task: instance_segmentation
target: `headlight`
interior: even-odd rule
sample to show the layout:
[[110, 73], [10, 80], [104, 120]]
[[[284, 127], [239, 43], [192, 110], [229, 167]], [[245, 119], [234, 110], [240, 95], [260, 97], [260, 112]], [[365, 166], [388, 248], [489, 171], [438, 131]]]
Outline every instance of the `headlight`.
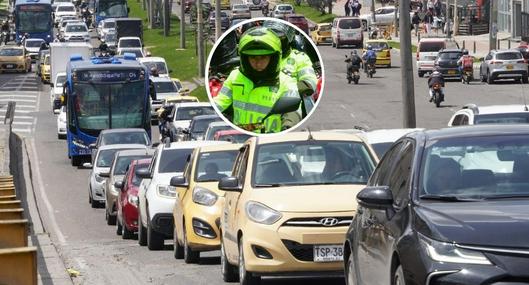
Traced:
[[100, 176], [97, 174], [95, 174], [95, 180], [99, 183], [101, 183], [105, 181], [105, 178]]
[[251, 220], [257, 223], [265, 224], [270, 225], [278, 221], [282, 217], [281, 213], [278, 212], [262, 204], [257, 202], [249, 201], [246, 205], [246, 213]]
[[137, 207], [139, 203], [139, 200], [137, 196], [133, 196], [129, 195], [127, 199], [129, 204], [131, 204]]
[[198, 204], [207, 206], [211, 206], [215, 204], [218, 198], [218, 196], [213, 192], [207, 189], [198, 186], [193, 189], [192, 199], [193, 201], [194, 202]]
[[423, 235], [419, 234], [420, 243], [423, 247], [427, 253], [430, 258], [435, 261], [442, 262], [453, 263], [472, 264], [491, 265], [491, 263], [481, 252], [477, 251], [464, 249], [460, 248], [456, 245], [451, 243], [447, 243], [434, 240], [428, 238]]
[[174, 198], [176, 197], [176, 193], [173, 187], [169, 187], [168, 185], [157, 185], [157, 191], [160, 196], [168, 197], [170, 198]]

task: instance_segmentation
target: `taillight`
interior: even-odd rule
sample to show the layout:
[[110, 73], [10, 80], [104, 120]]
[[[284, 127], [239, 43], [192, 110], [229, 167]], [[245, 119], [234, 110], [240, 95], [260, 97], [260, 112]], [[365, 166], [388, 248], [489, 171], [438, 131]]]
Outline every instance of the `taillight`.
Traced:
[[503, 64], [503, 62], [501, 61], [491, 61], [491, 64]]

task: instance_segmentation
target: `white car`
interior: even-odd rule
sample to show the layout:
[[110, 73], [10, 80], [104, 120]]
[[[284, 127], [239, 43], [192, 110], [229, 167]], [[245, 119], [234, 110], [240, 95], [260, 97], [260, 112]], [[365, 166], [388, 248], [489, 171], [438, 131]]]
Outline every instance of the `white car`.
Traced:
[[[380, 25], [384, 25], [393, 24], [395, 20], [395, 13], [398, 9], [394, 6], [386, 6], [375, 9], [375, 16], [376, 24]], [[366, 30], [372, 24], [372, 16], [371, 12], [360, 15], [359, 17], [361, 20], [363, 29]], [[413, 11], [410, 14], [410, 20], [413, 15]], [[397, 11], [397, 20], [399, 17], [399, 15]]]
[[54, 0], [52, 4], [51, 3], [52, 7], [52, 10], [55, 11], [57, 6], [61, 4], [67, 3], [71, 3], [73, 4], [71, 0]]
[[76, 16], [76, 10], [74, 4], [70, 3], [59, 3], [61, 4], [57, 5], [55, 12], [55, 20], [54, 20], [56, 25], [58, 24], [62, 16]]
[[111, 31], [115, 31], [116, 25], [115, 19], [111, 18], [110, 18], [100, 21], [97, 27], [97, 33], [100, 39], [103, 39], [107, 33], [108, 33]]
[[65, 27], [65, 29], [63, 35], [65, 41], [83, 41], [87, 42], [91, 40], [90, 39], [89, 31], [85, 23], [68, 23]]
[[118, 51], [122, 48], [141, 48], [143, 47], [141, 39], [138, 37], [120, 37], [118, 41], [118, 46], [117, 44]]
[[67, 123], [66, 118], [66, 106], [62, 106], [60, 109], [59, 115], [57, 117], [57, 131], [58, 139], [65, 139], [66, 137], [66, 127]]
[[62, 20], [61, 20], [58, 26], [59, 33], [62, 35], [63, 35], [65, 31], [66, 25], [72, 23], [77, 23], [81, 24], [85, 23], [80, 20], [76, 19], [64, 19]]
[[110, 145], [105, 145], [98, 148], [95, 157], [93, 165], [88, 162], [82, 165], [85, 167], [92, 168], [88, 177], [88, 201], [93, 208], [96, 208], [105, 203], [105, 184], [106, 178], [99, 175], [103, 172], [109, 172], [112, 165], [112, 162], [117, 151], [129, 149], [146, 149], [146, 145], [136, 144], [112, 144]]
[[168, 124], [167, 128], [172, 141], [178, 141], [177, 136], [190, 127], [191, 120], [196, 116], [201, 115], [215, 115], [216, 113], [213, 107], [210, 103], [202, 102], [204, 103], [183, 103], [175, 104], [167, 118]]
[[529, 112], [526, 105], [501, 105], [483, 106], [479, 107], [475, 104], [467, 104], [461, 109], [454, 113], [448, 123], [448, 126], [477, 125], [480, 124], [529, 124]]
[[287, 15], [295, 14], [293, 6], [289, 4], [279, 4], [275, 6], [273, 10], [272, 15], [274, 18], [285, 19]]
[[60, 113], [61, 101], [61, 96], [63, 92], [63, 86], [66, 81], [66, 73], [64, 72], [59, 72], [54, 80], [51, 84], [50, 94], [50, 98], [52, 109], [55, 114], [59, 114]]
[[150, 72], [151, 68], [155, 67], [158, 71], [159, 77], [165, 77], [169, 78], [169, 73], [172, 71], [168, 69], [167, 64], [164, 58], [160, 57], [146, 57], [142, 58], [139, 58], [138, 61], [146, 66], [148, 71]]
[[139, 170], [135, 173], [143, 179], [140, 185], [138, 194], [139, 200], [138, 235], [139, 244], [143, 246], [147, 245], [150, 250], [158, 250], [163, 248], [165, 239], [171, 239], [173, 236], [173, 210], [176, 199], [176, 192], [174, 187], [170, 186], [170, 181], [173, 176], [182, 175], [188, 158], [195, 147], [226, 143], [217, 141], [194, 141], [192, 142], [179, 142], [167, 144], [160, 144], [157, 148], [150, 166], [146, 169]]
[[380, 160], [385, 153], [393, 144], [396, 141], [403, 136], [411, 132], [423, 130], [422, 128], [405, 128], [403, 129], [382, 129], [365, 132], [359, 133], [360, 136], [364, 137], [371, 146], [377, 155]]
[[156, 111], [162, 106], [165, 99], [179, 95], [177, 86], [170, 78], [164, 77], [156, 77], [152, 76], [154, 77], [150, 77], [150, 87], [152, 92], [155, 92], [156, 98], [154, 101], [151, 96], [151, 118], [157, 117]]
[[37, 39], [29, 38], [31, 39], [26, 39], [24, 44], [25, 48], [28, 52], [32, 60], [32, 62], [35, 62], [39, 54], [41, 44], [45, 42], [43, 39]]

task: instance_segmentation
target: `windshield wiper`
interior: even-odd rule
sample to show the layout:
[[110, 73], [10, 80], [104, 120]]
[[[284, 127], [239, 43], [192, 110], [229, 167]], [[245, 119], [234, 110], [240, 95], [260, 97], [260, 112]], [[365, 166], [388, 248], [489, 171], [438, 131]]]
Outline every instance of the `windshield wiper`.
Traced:
[[274, 183], [270, 184], [256, 184], [255, 187], [278, 187], [290, 185], [290, 184]]
[[519, 195], [513, 194], [504, 194], [502, 195], [498, 195], [490, 196], [483, 198], [486, 200], [504, 199], [517, 198], [529, 198], [529, 194], [517, 194]]
[[481, 199], [463, 198], [457, 196], [451, 195], [433, 195], [429, 194], [427, 195], [423, 195], [419, 197], [420, 199], [431, 200], [436, 200], [450, 202], [472, 202], [481, 201]]

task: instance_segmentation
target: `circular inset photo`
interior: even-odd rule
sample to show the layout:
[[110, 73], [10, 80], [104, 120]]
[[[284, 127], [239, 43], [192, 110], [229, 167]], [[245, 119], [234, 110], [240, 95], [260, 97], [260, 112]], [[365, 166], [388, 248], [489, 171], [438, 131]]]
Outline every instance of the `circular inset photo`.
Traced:
[[314, 112], [321, 98], [323, 87], [324, 71], [320, 54], [308, 35], [299, 28], [286, 21], [267, 17], [248, 19], [233, 26], [223, 34], [215, 44], [209, 55], [206, 67], [207, 92], [213, 106], [223, 119], [237, 129], [248, 134], [271, 134], [291, 130], [300, 125]]

